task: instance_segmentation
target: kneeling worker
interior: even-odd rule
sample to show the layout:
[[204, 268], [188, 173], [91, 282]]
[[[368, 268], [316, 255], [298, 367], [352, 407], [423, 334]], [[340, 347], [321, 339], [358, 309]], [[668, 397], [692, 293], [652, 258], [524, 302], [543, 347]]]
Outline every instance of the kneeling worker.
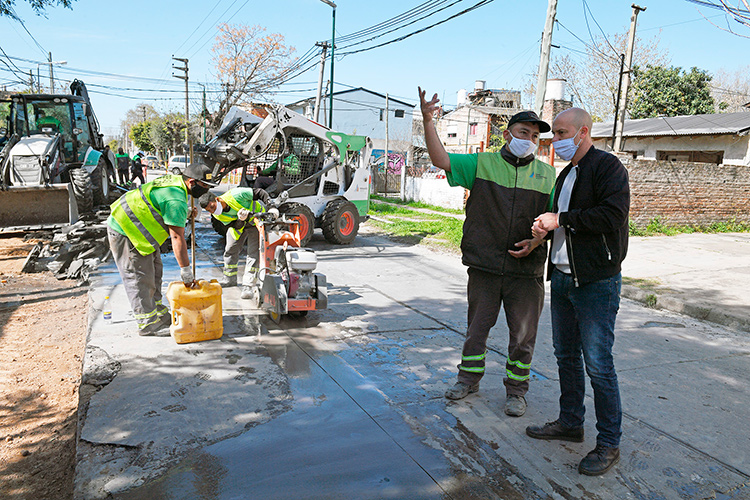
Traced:
[[184, 229], [189, 216], [194, 218], [195, 212], [189, 214], [188, 194], [198, 198], [217, 185], [211, 181], [211, 170], [207, 165], [193, 163], [186, 168], [184, 175], [165, 175], [126, 193], [111, 205], [111, 214], [107, 221], [109, 244], [134, 314], [141, 336], [153, 335], [159, 330], [172, 324], [169, 311], [162, 303], [162, 264], [160, 247], [169, 237], [179, 266], [181, 279], [186, 286], [193, 286], [195, 280], [190, 263], [184, 233]]
[[257, 228], [251, 224], [246, 223], [251, 213], [265, 211], [264, 206], [257, 202], [258, 200], [267, 206], [272, 199], [264, 189], [236, 187], [217, 197], [211, 193], [204, 194], [199, 200], [201, 207], [209, 211], [212, 216], [227, 226], [223, 276], [219, 283], [224, 287], [237, 285], [238, 262], [240, 254], [246, 243], [248, 247], [242, 283], [243, 287], [240, 298], [247, 299], [252, 298], [252, 289], [257, 271], [256, 262], [259, 257], [259, 236]]

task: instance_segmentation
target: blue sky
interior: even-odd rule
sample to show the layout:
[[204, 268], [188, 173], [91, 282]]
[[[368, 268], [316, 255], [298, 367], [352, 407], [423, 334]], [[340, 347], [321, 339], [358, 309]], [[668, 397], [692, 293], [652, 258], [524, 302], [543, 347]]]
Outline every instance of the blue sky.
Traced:
[[[144, 1], [76, 0], [72, 10], [57, 7], [48, 9], [45, 17], [35, 16], [24, 0], [19, 0], [16, 9], [36, 43], [19, 23], [6, 18], [0, 19], [0, 46], [24, 73], [31, 69], [36, 79], [38, 63], [46, 60], [46, 52], [52, 51], [54, 60], [68, 63], [55, 69], [55, 76], [66, 79], [80, 78], [88, 84], [95, 110], [106, 134], [116, 134], [127, 110], [146, 102], [161, 111], [184, 109], [183, 82], [172, 77], [171, 55], [190, 58], [190, 82], [214, 82], [210, 50], [219, 21], [264, 26], [269, 33], [281, 33], [301, 56], [317, 42], [331, 39], [331, 8], [318, 0], [294, 0]], [[539, 64], [539, 45], [548, 3], [543, 0], [497, 0], [425, 32], [380, 48], [336, 59], [335, 66], [335, 91], [360, 86], [416, 104], [416, 85], [444, 97], [446, 105], [455, 104], [458, 89], [472, 89], [475, 80], [486, 80], [489, 88], [522, 89]], [[732, 72], [749, 64], [750, 40], [723, 31], [710, 23], [726, 26], [727, 22], [719, 12], [684, 0], [642, 0], [637, 3], [648, 8], [639, 15], [638, 34], [648, 38], [659, 35], [661, 47], [669, 51], [672, 65], [688, 68], [695, 66], [713, 73], [721, 69]], [[384, 0], [373, 2], [338, 0], [336, 14], [337, 38], [371, 27], [421, 4], [423, 0], [406, 1]], [[594, 19], [589, 17], [590, 32], [599, 34], [599, 26], [607, 34], [625, 31], [629, 25], [632, 0], [587, 0]], [[583, 13], [583, 0], [559, 0], [557, 20], [586, 43], [591, 41]], [[314, 68], [283, 87], [273, 99], [283, 104], [314, 95], [319, 70]], [[552, 49], [581, 60], [584, 44], [570, 33], [556, 25], [552, 42], [562, 48]], [[424, 21], [377, 40], [383, 42], [431, 24], [476, 4], [480, 0], [464, 0]], [[198, 86], [191, 85], [191, 114], [199, 110]], [[7, 84], [16, 78], [0, 63], [0, 83]], [[45, 86], [49, 82], [46, 64], [38, 69]], [[749, 36], [750, 29], [735, 24], [735, 28]]]

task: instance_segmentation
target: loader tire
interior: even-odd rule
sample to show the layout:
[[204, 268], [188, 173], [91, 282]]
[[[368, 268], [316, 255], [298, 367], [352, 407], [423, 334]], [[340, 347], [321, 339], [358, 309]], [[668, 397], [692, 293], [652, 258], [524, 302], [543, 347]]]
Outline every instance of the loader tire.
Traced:
[[279, 208], [279, 212], [288, 215], [290, 219], [296, 220], [299, 224], [298, 225], [300, 237], [300, 246], [305, 247], [310, 240], [313, 234], [315, 226], [315, 218], [310, 208], [301, 203], [292, 202], [283, 204]]
[[338, 244], [349, 244], [354, 240], [357, 234], [360, 220], [359, 213], [355, 205], [350, 201], [343, 199], [337, 199], [328, 203], [323, 214], [321, 226], [325, 238], [329, 243]]
[[107, 170], [107, 163], [103, 156], [101, 156], [97, 166], [90, 174], [91, 181], [93, 188], [93, 202], [94, 206], [107, 204], [109, 199], [110, 182]]
[[78, 208], [79, 215], [80, 214], [88, 213], [93, 211], [93, 188], [90, 174], [85, 170], [81, 168], [74, 168], [69, 170], [70, 181], [73, 189]]

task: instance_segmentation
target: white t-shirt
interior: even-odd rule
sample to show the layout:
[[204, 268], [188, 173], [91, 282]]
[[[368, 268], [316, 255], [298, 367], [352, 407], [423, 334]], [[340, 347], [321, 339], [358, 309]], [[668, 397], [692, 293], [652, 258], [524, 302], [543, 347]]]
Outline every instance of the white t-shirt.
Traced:
[[[563, 273], [571, 274], [570, 264], [567, 249], [565, 231], [561, 226], [554, 230], [551, 257], [552, 263]], [[577, 177], [577, 171], [578, 167], [574, 166], [567, 176], [563, 184], [558, 200], [558, 216], [559, 213], [568, 211], [571, 194]]]

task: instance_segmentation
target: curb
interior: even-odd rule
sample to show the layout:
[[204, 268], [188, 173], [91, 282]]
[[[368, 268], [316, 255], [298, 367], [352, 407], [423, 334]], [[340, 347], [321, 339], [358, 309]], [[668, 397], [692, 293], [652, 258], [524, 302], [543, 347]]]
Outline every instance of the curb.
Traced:
[[744, 333], [750, 333], [750, 318], [737, 315], [731, 311], [709, 304], [696, 302], [691, 303], [676, 295], [665, 293], [660, 293], [651, 289], [643, 289], [633, 285], [622, 284], [621, 296], [641, 303], [650, 308], [661, 309], [685, 315], [703, 321], [711, 322]]

